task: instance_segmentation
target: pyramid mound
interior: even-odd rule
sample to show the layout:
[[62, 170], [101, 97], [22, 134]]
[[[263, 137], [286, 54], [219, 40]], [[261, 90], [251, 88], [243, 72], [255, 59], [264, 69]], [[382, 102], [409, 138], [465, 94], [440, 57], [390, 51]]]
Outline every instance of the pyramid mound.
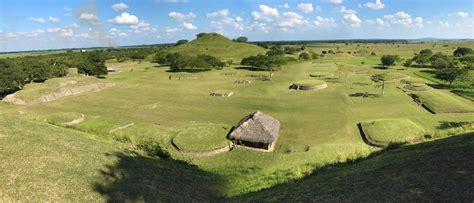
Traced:
[[233, 60], [235, 64], [235, 62], [239, 62], [243, 58], [259, 54], [263, 54], [267, 51], [265, 49], [256, 45], [245, 43], [241, 43], [233, 41], [219, 34], [215, 33], [209, 33], [205, 35], [185, 44], [170, 48], [168, 52], [175, 52], [187, 55], [195, 56], [201, 54], [205, 54], [214, 56], [222, 60]]

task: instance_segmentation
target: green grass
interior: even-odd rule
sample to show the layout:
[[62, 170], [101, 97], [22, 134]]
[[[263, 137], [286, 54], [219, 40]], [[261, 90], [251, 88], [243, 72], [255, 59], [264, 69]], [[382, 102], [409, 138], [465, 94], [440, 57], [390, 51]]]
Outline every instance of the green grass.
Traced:
[[167, 51], [172, 52], [176, 52], [188, 55], [194, 56], [200, 54], [205, 54], [214, 56], [219, 58], [222, 60], [233, 60], [234, 63], [240, 63], [241, 59], [250, 56], [259, 54], [263, 54], [266, 52], [264, 48], [252, 44], [235, 42], [221, 35], [214, 33], [209, 33], [209, 34], [194, 40], [188, 43], [172, 48]]
[[414, 142], [420, 140], [425, 131], [421, 126], [407, 119], [384, 119], [380, 120], [361, 122], [362, 128], [369, 142], [376, 144], [383, 145], [388, 145], [392, 143], [403, 143], [407, 142], [409, 143]]
[[[158, 67], [148, 62], [123, 64], [122, 72], [111, 74], [99, 81], [114, 83], [115, 86], [102, 91], [76, 95], [49, 102], [25, 106], [0, 103], [0, 112], [2, 116], [18, 117], [27, 122], [33, 121], [39, 127], [21, 127], [19, 123], [10, 131], [7, 123], [1, 125], [8, 129], [1, 135], [27, 135], [0, 145], [0, 150], [9, 149], [0, 159], [11, 156], [5, 163], [12, 167], [15, 160], [29, 160], [32, 156], [44, 161], [67, 153], [59, 147], [56, 152], [44, 153], [42, 149], [48, 149], [50, 142], [68, 145], [56, 140], [47, 140], [48, 136], [92, 137], [95, 141], [114, 145], [89, 143], [91, 148], [83, 147], [84, 151], [70, 151], [83, 158], [74, 161], [95, 170], [98, 162], [84, 158], [99, 156], [107, 149], [119, 146], [132, 152], [111, 153], [117, 162], [110, 163], [104, 158], [102, 167], [108, 170], [95, 176], [82, 175], [83, 182], [71, 177], [69, 181], [82, 187], [72, 188], [81, 192], [59, 199], [76, 200], [89, 193], [95, 201], [126, 199], [153, 201], [152, 197], [165, 201], [177, 200], [187, 201], [194, 195], [198, 201], [219, 196], [239, 196], [301, 179], [325, 166], [367, 156], [380, 150], [364, 143], [358, 131], [357, 122], [385, 119], [408, 119], [429, 131], [435, 131], [446, 122], [474, 122], [473, 114], [448, 114], [434, 115], [419, 106], [393, 83], [386, 84], [385, 97], [361, 97], [359, 93], [378, 95], [381, 90], [369, 80], [371, 75], [382, 72], [394, 72], [406, 74], [415, 79], [425, 81], [412, 73], [416, 70], [399, 70], [399, 65], [383, 71], [375, 68], [380, 62], [380, 57], [335, 55], [323, 57], [315, 61], [299, 61], [286, 65], [276, 72], [271, 81], [258, 80], [245, 76], [260, 73], [235, 66], [199, 73], [201, 77], [194, 80], [169, 80], [168, 67]], [[282, 124], [274, 152], [266, 153], [240, 148], [236, 148], [229, 152], [210, 157], [189, 157], [171, 150], [170, 142], [173, 136], [185, 129], [192, 122], [228, 126], [233, 126], [243, 117], [257, 110], [263, 111], [279, 120]], [[307, 73], [336, 71], [336, 62], [348, 64], [350, 71], [346, 77], [327, 79], [328, 87], [316, 94], [296, 91], [288, 91], [288, 86], [295, 81], [311, 79]], [[62, 179], [54, 178], [45, 180], [36, 175], [38, 169], [25, 167], [24, 175], [32, 184], [63, 184]], [[85, 121], [68, 129], [46, 125], [44, 121], [57, 124], [77, 114], [85, 114]], [[0, 192], [7, 200], [23, 200], [22, 185], [8, 188], [8, 198], [2, 188]], [[227, 90], [235, 92], [234, 96], [224, 99], [210, 97], [209, 93], [216, 90]], [[30, 145], [32, 154], [13, 153], [19, 143], [38, 143]], [[167, 162], [156, 157], [158, 148], [171, 154]], [[445, 136], [462, 133], [471, 128], [453, 127]], [[41, 136], [31, 137], [24, 131], [30, 129], [42, 128]], [[253, 83], [246, 85], [234, 84], [236, 79], [251, 79]], [[64, 165], [51, 169], [50, 173], [63, 174]], [[131, 127], [111, 133], [111, 129], [133, 123]], [[56, 194], [35, 188], [33, 193]], [[101, 189], [93, 190], [89, 188], [97, 182]], [[462, 99], [448, 92], [447, 98]], [[51, 191], [58, 190], [61, 194], [62, 188], [52, 187]], [[389, 49], [376, 52], [392, 52], [397, 50]], [[13, 172], [7, 171], [3, 177], [8, 177]], [[46, 141], [38, 141], [35, 137], [43, 137]], [[221, 189], [217, 192], [211, 188], [215, 186]]]
[[422, 103], [428, 107], [428, 108], [436, 113], [463, 113], [474, 112], [474, 107], [473, 102], [463, 98], [457, 96], [447, 91], [439, 90], [431, 90], [429, 91], [412, 93], [417, 96]]
[[470, 133], [445, 139], [407, 146], [394, 150], [390, 150], [369, 158], [355, 160], [349, 163], [338, 163], [323, 167], [301, 180], [282, 184], [270, 189], [244, 195], [233, 200], [237, 202], [297, 202], [318, 201], [341, 202], [400, 202], [449, 201], [455, 200], [460, 201], [469, 201], [473, 200], [472, 188], [474, 160], [469, 157], [474, 157], [474, 133]]
[[230, 127], [226, 125], [213, 124], [205, 123], [194, 123], [179, 132], [174, 136], [173, 141], [180, 149], [190, 151], [206, 151], [221, 148], [229, 144], [229, 140], [225, 139], [227, 135], [230, 130]]
[[321, 78], [330, 77], [334, 76], [334, 73], [326, 72], [313, 72], [309, 75], [312, 77], [314, 77]]

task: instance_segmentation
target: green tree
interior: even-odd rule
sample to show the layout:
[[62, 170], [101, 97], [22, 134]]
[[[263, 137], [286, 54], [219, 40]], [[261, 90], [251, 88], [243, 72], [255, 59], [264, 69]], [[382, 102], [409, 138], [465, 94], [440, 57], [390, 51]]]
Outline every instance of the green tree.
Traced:
[[78, 73], [83, 74], [87, 76], [94, 75], [92, 76], [100, 77], [104, 75], [107, 75], [107, 68], [105, 65], [105, 58], [102, 54], [102, 53], [98, 51], [93, 51], [95, 52], [89, 52], [86, 58], [78, 66]]
[[458, 47], [453, 53], [454, 56], [456, 57], [460, 57], [465, 55], [472, 54], [474, 53], [472, 49], [470, 48], [462, 47]]
[[284, 49], [280, 46], [276, 45], [278, 46], [272, 46], [270, 50], [268, 51], [267, 51], [266, 55], [269, 56], [281, 56], [285, 55], [285, 53]]
[[413, 61], [413, 59], [409, 59], [405, 60], [406, 61], [402, 64], [404, 65], [402, 66], [409, 67], [412, 65]]
[[249, 40], [247, 39], [249, 38], [242, 36], [235, 39], [236, 42], [245, 43]]
[[22, 88], [25, 82], [25, 80], [26, 76], [22, 73], [21, 69], [14, 63], [8, 60], [3, 59], [5, 60], [0, 60], [0, 94], [4, 94], [11, 93], [17, 90]]
[[384, 96], [384, 91], [386, 79], [386, 75], [385, 73], [383, 74], [375, 74], [371, 76], [371, 80], [376, 83], [379, 83], [381, 87], [382, 91], [382, 96]]
[[440, 69], [436, 72], [436, 77], [440, 79], [449, 83], [449, 84], [448, 88], [451, 89], [452, 85], [453, 82], [463, 77], [467, 76], [468, 72], [468, 70], [454, 65], [449, 65], [448, 67]]
[[445, 59], [439, 58], [435, 60], [432, 64], [433, 68], [439, 69], [443, 69], [448, 67], [449, 64], [448, 63]]
[[342, 73], [344, 76], [344, 83], [346, 83], [347, 79], [347, 77], [349, 70], [348, 66], [345, 64], [337, 64], [337, 69], [339, 80]]
[[396, 55], [384, 55], [381, 57], [381, 61], [384, 66], [387, 67], [394, 65], [396, 61], [397, 61], [399, 57]]
[[180, 40], [178, 40], [175, 45], [176, 46], [177, 46], [188, 43], [188, 40], [184, 39]]
[[208, 33], [198, 33], [196, 36], [196, 38], [199, 38], [204, 36]]

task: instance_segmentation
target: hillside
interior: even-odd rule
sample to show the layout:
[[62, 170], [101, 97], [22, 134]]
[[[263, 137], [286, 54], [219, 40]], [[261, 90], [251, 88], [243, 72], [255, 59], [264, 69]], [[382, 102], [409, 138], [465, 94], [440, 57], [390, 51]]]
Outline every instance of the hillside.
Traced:
[[170, 48], [168, 52], [176, 52], [188, 55], [208, 54], [219, 58], [222, 60], [232, 60], [235, 62], [240, 62], [241, 59], [250, 56], [265, 53], [265, 49], [256, 45], [245, 43], [241, 43], [235, 42], [219, 34], [215, 33], [209, 33], [204, 36], [196, 39], [188, 43], [180, 45], [179, 46]]
[[474, 133], [466, 134], [414, 145], [399, 148], [381, 153], [362, 160], [358, 160], [352, 163], [337, 164], [326, 166], [317, 172], [301, 180], [284, 184], [259, 192], [247, 194], [238, 198], [238, 202], [246, 201], [257, 202], [263, 201], [288, 202], [323, 201], [338, 202], [345, 201], [368, 202], [429, 201], [450, 201], [471, 202], [474, 198], [474, 174], [474, 160], [470, 157], [474, 157]]

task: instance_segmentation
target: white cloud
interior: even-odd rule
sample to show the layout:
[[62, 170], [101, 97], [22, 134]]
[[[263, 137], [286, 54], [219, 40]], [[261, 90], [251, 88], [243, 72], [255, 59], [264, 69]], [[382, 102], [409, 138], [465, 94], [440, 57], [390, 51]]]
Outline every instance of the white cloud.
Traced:
[[152, 28], [150, 24], [145, 21], [141, 21], [137, 24], [133, 25], [130, 26], [130, 28], [129, 32], [136, 33], [156, 32], [157, 30], [157, 29], [153, 27]]
[[336, 4], [340, 4], [344, 1], [342, 0], [330, 0], [331, 3]]
[[359, 17], [355, 14], [346, 14], [343, 16], [344, 22], [349, 23], [351, 27], [355, 27], [356, 28], [361, 26], [361, 22], [362, 22]]
[[128, 8], [129, 8], [127, 4], [123, 3], [119, 3], [112, 5], [112, 9], [115, 11], [119, 11], [124, 10]]
[[132, 15], [126, 12], [125, 12], [120, 15], [121, 16], [116, 16], [113, 20], [114, 23], [117, 24], [127, 24], [132, 25], [140, 23], [139, 22], [139, 18], [134, 15]]
[[356, 11], [351, 9], [347, 9], [345, 6], [342, 6], [340, 10], [341, 13], [348, 14], [356, 14], [357, 12]]
[[180, 31], [178, 28], [167, 27], [166, 26], [164, 31], [167, 33], [172, 33]]
[[457, 15], [463, 18], [465, 18], [469, 16], [469, 13], [463, 12], [461, 11], [457, 13]]
[[381, 27], [385, 26], [389, 26], [385, 21], [380, 18], [375, 19], [377, 20], [366, 20], [367, 24], [372, 25], [383, 26]]
[[75, 23], [65, 26], [65, 28], [74, 29], [76, 29], [80, 27], [77, 23]]
[[91, 13], [81, 13], [79, 17], [82, 20], [91, 21], [95, 21], [97, 20], [97, 16]]
[[46, 23], [46, 20], [45, 19], [41, 17], [37, 18], [36, 17], [32, 17], [28, 19], [30, 20], [37, 23]]
[[444, 21], [440, 21], [439, 24], [443, 27], [449, 27], [452, 26], [448, 23], [450, 22]]
[[297, 5], [300, 10], [305, 13], [309, 13], [313, 12], [314, 8], [313, 10], [313, 6], [312, 3], [301, 3]]
[[260, 5], [259, 8], [260, 11], [254, 11], [251, 13], [255, 21], [256, 20], [272, 21], [279, 16], [279, 13], [277, 9], [276, 8], [272, 8], [266, 5]]
[[337, 26], [337, 24], [335, 22], [334, 18], [324, 18], [320, 16], [317, 16], [313, 22], [316, 26], [325, 26], [323, 25]]
[[180, 13], [178, 12], [174, 12], [174, 11], [169, 13], [169, 17], [173, 18], [175, 20], [180, 22], [192, 20], [192, 19], [196, 18], [196, 15], [195, 14], [191, 12], [187, 14]]
[[49, 33], [56, 33], [61, 37], [70, 37], [74, 36], [74, 33], [72, 29], [63, 28], [59, 28], [58, 27], [54, 28], [48, 28], [47, 31]]
[[376, 0], [376, 2], [375, 3], [369, 2], [366, 3], [362, 5], [362, 7], [376, 10], [381, 9], [382, 9], [386, 6], [380, 1], [382, 0]]
[[229, 14], [230, 13], [228, 9], [223, 9], [215, 12], [209, 13], [207, 13], [207, 17], [209, 18], [218, 17], [227, 17]]
[[49, 15], [48, 20], [51, 22], [58, 22], [61, 21], [57, 18], [50, 16]]
[[305, 23], [304, 17], [294, 12], [284, 12], [281, 19], [280, 20], [277, 25], [278, 27], [283, 28], [295, 27], [296, 26]]
[[187, 30], [194, 30], [198, 28], [191, 23], [189, 23], [183, 22], [182, 26]]
[[117, 36], [121, 37], [128, 36], [128, 34], [115, 28], [111, 28], [110, 31], [109, 30], [111, 36]]
[[409, 14], [403, 11], [401, 11], [394, 14], [384, 16], [385, 21], [391, 24], [396, 25], [401, 25], [407, 27], [423, 27], [423, 18], [421, 17], [411, 18], [413, 17]]

